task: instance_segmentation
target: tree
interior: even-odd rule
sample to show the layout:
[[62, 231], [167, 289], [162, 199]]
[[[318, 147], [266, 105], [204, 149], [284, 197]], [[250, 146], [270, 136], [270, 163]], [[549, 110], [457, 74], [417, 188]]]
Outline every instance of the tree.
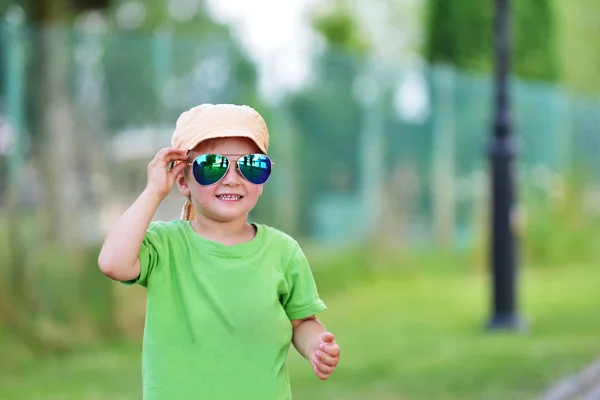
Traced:
[[471, 2], [439, 0], [428, 0], [426, 12], [426, 39], [424, 53], [427, 60], [432, 63], [444, 63], [451, 64], [459, 68], [474, 71], [490, 71], [492, 63], [492, 1], [475, 1]]
[[[428, 0], [426, 12], [426, 39], [424, 53], [430, 63], [449, 63], [457, 68], [469, 71], [491, 73], [493, 64], [493, 46], [492, 35], [494, 16], [494, 1], [477, 1], [473, 2], [438, 0]], [[511, 3], [512, 52], [511, 59], [513, 73], [525, 79], [547, 81], [555, 81], [558, 77], [558, 61], [555, 49], [555, 25], [553, 4], [552, 0], [516, 0]]]
[[[50, 242], [55, 241], [64, 245], [78, 245], [81, 237], [77, 224], [76, 210], [81, 209], [78, 201], [81, 191], [64, 195], [71, 188], [76, 187], [79, 173], [72, 163], [78, 156], [73, 154], [72, 144], [81, 142], [82, 137], [77, 132], [76, 115], [71, 97], [70, 40], [66, 28], [78, 14], [94, 10], [107, 9], [110, 4], [109, 0], [29, 0], [25, 5], [33, 25], [37, 32], [33, 46], [36, 56], [31, 58], [31, 77], [36, 83], [30, 87], [31, 99], [36, 99], [35, 103], [31, 104], [35, 123], [32, 133], [37, 135], [38, 153], [45, 167], [40, 169], [43, 173], [44, 191], [46, 195], [45, 222], [46, 239]], [[57, 230], [57, 225], [63, 228]]]
[[513, 62], [516, 74], [524, 79], [547, 81], [555, 81], [559, 78], [558, 67], [559, 63], [556, 50], [556, 25], [554, 9], [552, 0], [518, 0], [514, 2], [512, 15], [514, 20], [513, 37]]
[[596, 0], [573, 0], [569, 1], [555, 0], [557, 28], [560, 34], [557, 47], [560, 60], [561, 79], [566, 86], [580, 93], [600, 93], [600, 48], [594, 39], [600, 37], [600, 3]]
[[367, 44], [359, 31], [356, 19], [349, 7], [341, 0], [334, 2], [334, 7], [325, 10], [320, 13], [315, 15], [313, 19], [313, 27], [322, 34], [328, 44], [337, 49], [342, 49], [359, 53], [364, 53], [367, 49]]
[[[69, 23], [79, 13], [108, 7], [108, 0], [25, 0], [17, 4], [6, 2], [0, 4], [5, 12], [9, 6], [22, 7], [28, 23], [34, 27], [28, 45], [18, 43], [26, 53], [23, 67], [26, 71], [26, 99], [22, 101], [26, 109], [28, 130], [34, 146], [34, 154], [28, 153], [27, 161], [40, 173], [43, 193], [39, 216], [33, 220], [30, 208], [23, 212], [22, 203], [31, 203], [30, 199], [19, 200], [23, 187], [31, 188], [33, 184], [22, 174], [12, 186], [10, 207], [8, 211], [9, 239], [7, 262], [2, 262], [8, 279], [8, 284], [0, 280], [0, 315], [5, 325], [13, 328], [32, 348], [40, 351], [61, 348], [70, 343], [62, 337], [73, 335], [52, 335], [48, 337], [38, 327], [49, 320], [57, 310], [43, 300], [36, 284], [44, 264], [60, 263], [77, 256], [72, 250], [80, 241], [81, 236], [78, 230], [73, 228], [77, 220], [73, 193], [68, 188], [74, 188], [77, 168], [73, 165], [78, 156], [74, 154], [69, 144], [82, 139], [75, 127], [75, 115], [70, 97], [70, 79], [68, 34], [61, 27]], [[85, 272], [72, 267], [68, 276], [78, 284], [82, 282]], [[59, 243], [70, 251], [56, 250], [48, 255], [49, 244]], [[25, 232], [23, 225], [36, 224], [35, 235], [30, 231]], [[19, 127], [18, 135], [25, 135], [24, 129]], [[72, 294], [63, 289], [60, 296]], [[7, 46], [15, 46], [14, 42], [8, 42]], [[59, 256], [71, 252], [64, 259]], [[35, 243], [35, 252], [30, 248]]]

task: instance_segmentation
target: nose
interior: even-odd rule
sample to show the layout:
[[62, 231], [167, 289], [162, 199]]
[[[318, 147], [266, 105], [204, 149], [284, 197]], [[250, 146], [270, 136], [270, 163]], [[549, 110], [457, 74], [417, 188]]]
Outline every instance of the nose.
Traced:
[[241, 184], [240, 179], [242, 179], [237, 169], [237, 164], [233, 162], [232, 161], [225, 176], [223, 177], [222, 184], [228, 186], [237, 186]]

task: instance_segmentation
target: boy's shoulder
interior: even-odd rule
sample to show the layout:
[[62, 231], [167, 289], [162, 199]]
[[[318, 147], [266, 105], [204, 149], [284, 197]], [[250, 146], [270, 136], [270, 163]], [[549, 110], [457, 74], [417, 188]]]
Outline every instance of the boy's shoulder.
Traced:
[[271, 240], [279, 244], [286, 246], [295, 247], [299, 247], [299, 243], [289, 234], [279, 229], [265, 224], [252, 223], [260, 229], [264, 230], [266, 236]]
[[174, 219], [172, 220], [154, 220], [150, 223], [146, 232], [146, 237], [150, 239], [154, 238], [156, 240], [162, 241], [170, 239], [175, 240], [177, 238], [183, 237], [187, 235], [187, 230], [184, 224], [189, 221], [184, 221], [180, 219]]
[[180, 219], [167, 220], [169, 221], [161, 220], [153, 220], [148, 227], [148, 231], [161, 232], [167, 232], [180, 229], [183, 227], [184, 221]]

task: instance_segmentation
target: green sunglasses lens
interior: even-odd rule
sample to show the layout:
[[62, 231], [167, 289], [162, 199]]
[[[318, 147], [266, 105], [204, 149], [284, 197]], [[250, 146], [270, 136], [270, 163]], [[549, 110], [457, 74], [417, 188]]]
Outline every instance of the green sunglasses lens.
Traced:
[[246, 180], [254, 184], [264, 184], [269, 178], [271, 173], [272, 165], [271, 161], [268, 156], [261, 154], [249, 154], [239, 159], [237, 163], [240, 172]]
[[195, 178], [198, 183], [205, 186], [211, 185], [216, 183], [224, 177], [227, 172], [229, 163], [226, 157], [216, 154], [204, 154], [206, 155], [201, 155], [194, 160], [192, 167], [192, 171]]

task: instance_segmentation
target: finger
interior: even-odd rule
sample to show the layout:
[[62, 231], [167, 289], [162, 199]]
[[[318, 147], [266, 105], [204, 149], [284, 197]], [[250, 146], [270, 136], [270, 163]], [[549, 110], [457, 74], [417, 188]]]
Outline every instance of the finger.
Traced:
[[339, 358], [335, 357], [333, 357], [323, 352], [317, 351], [315, 354], [319, 361], [324, 364], [328, 366], [335, 367], [339, 361]]
[[312, 365], [314, 373], [322, 380], [326, 380], [330, 376], [333, 371], [329, 372], [329, 371], [322, 371], [318, 364], [314, 364]]
[[320, 371], [315, 367], [317, 366], [313, 366], [313, 370], [315, 374], [316, 374], [318, 378], [322, 380], [326, 380], [328, 379], [330, 375], [329, 374], [325, 374]]
[[325, 332], [320, 336], [321, 342], [330, 343], [332, 343], [333, 342], [335, 338], [333, 334], [329, 332]]
[[188, 155], [184, 152], [177, 151], [175, 152], [169, 152], [165, 155], [164, 159], [166, 162], [179, 161], [187, 161], [188, 157]]
[[174, 179], [183, 171], [187, 164], [183, 163], [178, 163], [180, 164], [176, 164], [169, 172], [169, 175]]
[[187, 160], [187, 155], [185, 151], [171, 147], [167, 147], [160, 150], [155, 157], [155, 162], [166, 165], [170, 162], [179, 160], [183, 161]]
[[321, 351], [333, 357], [339, 357], [340, 354], [340, 350], [338, 345], [334, 343], [333, 345], [329, 345], [321, 343], [319, 347]]
[[324, 364], [318, 361], [313, 361], [313, 366], [315, 366], [317, 370], [324, 374], [330, 374], [334, 372], [335, 367], [327, 365]]
[[168, 155], [163, 159], [158, 160], [155, 164], [156, 167], [161, 168], [166, 168], [169, 170], [173, 169], [175, 167], [175, 163], [176, 164], [184, 163], [182, 164], [187, 165], [188, 164], [184, 161], [188, 158], [186, 156], [174, 155]]
[[187, 153], [183, 150], [172, 147], [166, 147], [159, 150], [156, 155], [156, 158], [163, 158], [170, 154], [183, 154]]

